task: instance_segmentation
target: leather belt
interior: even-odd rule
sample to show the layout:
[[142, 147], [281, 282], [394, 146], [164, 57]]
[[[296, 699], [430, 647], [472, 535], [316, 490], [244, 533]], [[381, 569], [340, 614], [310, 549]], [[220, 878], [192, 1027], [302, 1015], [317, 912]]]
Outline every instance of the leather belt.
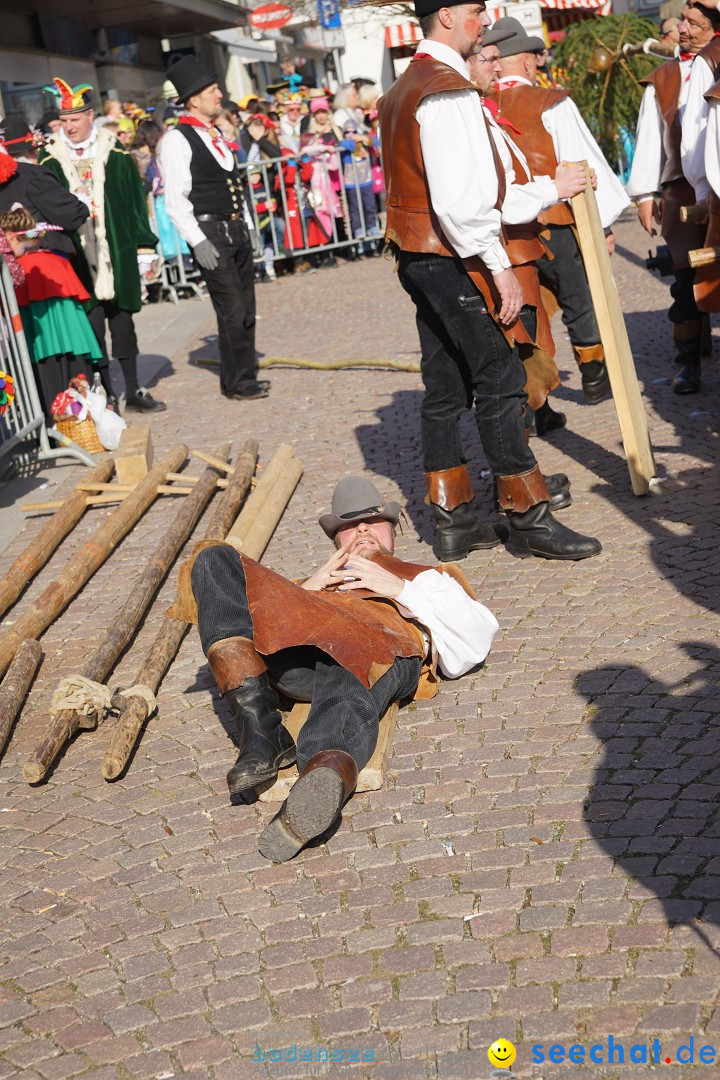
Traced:
[[236, 221], [243, 220], [244, 216], [242, 212], [232, 212], [234, 213], [220, 214], [202, 214], [196, 215], [196, 219], [198, 222], [221, 221]]

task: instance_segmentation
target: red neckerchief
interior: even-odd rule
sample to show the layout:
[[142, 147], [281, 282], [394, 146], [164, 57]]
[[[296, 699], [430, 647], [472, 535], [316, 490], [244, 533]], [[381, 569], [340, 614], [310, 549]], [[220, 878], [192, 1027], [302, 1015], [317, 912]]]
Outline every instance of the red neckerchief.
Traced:
[[506, 127], [514, 133], [518, 135], [522, 134], [515, 125], [506, 119], [499, 115], [499, 107], [497, 102], [492, 99], [483, 97], [481, 100], [482, 104], [487, 110], [499, 126], [500, 125]]
[[680, 61], [685, 61], [694, 59], [694, 54], [693, 54], [686, 50], [681, 50], [678, 57]]
[[529, 85], [525, 80], [515, 79], [503, 79], [500, 81], [498, 81], [498, 88], [502, 90], [502, 89], [511, 88], [520, 85]]
[[238, 144], [232, 140], [227, 139], [218, 128], [207, 124], [188, 114], [184, 114], [179, 117], [178, 123], [180, 123], [195, 127], [205, 131], [209, 134], [213, 145], [220, 154], [224, 148], [228, 148], [231, 150], [239, 150]]
[[428, 53], [424, 52], [416, 52], [412, 60], [420, 59], [424, 59], [426, 58], [433, 59], [432, 55]]

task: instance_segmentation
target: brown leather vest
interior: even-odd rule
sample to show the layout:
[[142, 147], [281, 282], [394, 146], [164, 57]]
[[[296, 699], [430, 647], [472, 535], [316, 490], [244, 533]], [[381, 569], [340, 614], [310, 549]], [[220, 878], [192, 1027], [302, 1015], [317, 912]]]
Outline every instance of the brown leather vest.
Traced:
[[720, 79], [706, 92], [704, 96], [705, 100], [716, 100], [720, 99]]
[[[520, 84], [512, 87], [498, 87], [495, 95], [499, 108], [500, 116], [510, 121], [520, 134], [512, 132], [512, 137], [525, 156], [534, 177], [547, 175], [553, 177], [558, 165], [552, 137], [543, 124], [542, 114], [569, 96], [567, 91]], [[569, 225], [575, 222], [568, 203], [561, 202], [544, 211], [540, 217], [542, 224]]]
[[[432, 208], [420, 141], [420, 129], [415, 117], [419, 106], [425, 98], [437, 93], [471, 89], [480, 94], [479, 88], [449, 66], [429, 57], [416, 57], [379, 102], [380, 123], [387, 206], [386, 239], [403, 251], [424, 252], [455, 258], [455, 252], [443, 234], [440, 224]], [[493, 316], [499, 300], [491, 275], [479, 257], [462, 260], [466, 270], [485, 300], [489, 313]], [[491, 135], [490, 137], [494, 168], [498, 178], [497, 208], [501, 208], [506, 192], [506, 175]], [[500, 327], [510, 343], [529, 343], [529, 337], [519, 320], [512, 327]]]
[[[389, 668], [398, 656], [426, 658], [425, 636], [419, 625], [400, 614], [394, 601], [363, 590], [341, 593], [334, 589], [309, 591], [242, 554], [255, 647], [258, 653], [267, 656], [292, 646], [313, 645], [332, 657], [370, 688]], [[191, 584], [192, 567], [199, 552], [222, 541], [201, 541], [196, 546], [190, 558], [179, 567], [178, 597], [165, 616], [197, 624], [197, 607]], [[474, 600], [475, 595], [464, 574], [451, 563], [438, 567], [408, 563], [391, 556], [377, 554], [371, 557], [390, 572], [409, 581], [424, 571], [434, 569], [452, 576]], [[426, 659], [416, 697], [432, 697], [438, 691], [434, 664]]]
[[657, 101], [668, 135], [664, 141], [666, 156], [661, 176], [661, 186], [670, 182], [683, 179], [680, 150], [682, 131], [678, 113], [678, 107], [681, 88], [681, 69], [679, 60], [671, 60], [661, 65], [641, 80], [642, 85], [653, 85]]
[[698, 58], [702, 58], [709, 66], [713, 74], [713, 77], [716, 81], [720, 76], [720, 35], [715, 34], [709, 43], [698, 53]]

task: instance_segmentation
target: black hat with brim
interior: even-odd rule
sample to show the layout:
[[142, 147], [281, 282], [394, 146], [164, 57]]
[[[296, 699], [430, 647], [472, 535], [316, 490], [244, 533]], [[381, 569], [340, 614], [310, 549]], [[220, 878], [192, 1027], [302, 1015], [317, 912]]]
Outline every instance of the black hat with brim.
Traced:
[[419, 19], [436, 12], [445, 7], [461, 6], [462, 4], [466, 4], [469, 0], [437, 0], [416, 0], [414, 6], [415, 12], [415, 16]]
[[33, 137], [26, 119], [19, 115], [13, 114], [5, 117], [0, 123], [0, 128], [5, 149], [12, 156], [20, 156], [26, 153], [29, 147], [33, 145]]
[[194, 56], [187, 55], [175, 62], [166, 72], [166, 77], [176, 88], [178, 100], [185, 104], [189, 98], [217, 82], [217, 75], [209, 72]]
[[505, 58], [514, 55], [525, 53], [536, 53], [544, 51], [547, 47], [546, 43], [541, 37], [528, 35], [525, 29], [519, 21], [513, 17], [504, 17], [497, 20], [487, 32], [484, 37], [482, 43], [483, 47], [495, 44], [498, 48], [499, 58]]

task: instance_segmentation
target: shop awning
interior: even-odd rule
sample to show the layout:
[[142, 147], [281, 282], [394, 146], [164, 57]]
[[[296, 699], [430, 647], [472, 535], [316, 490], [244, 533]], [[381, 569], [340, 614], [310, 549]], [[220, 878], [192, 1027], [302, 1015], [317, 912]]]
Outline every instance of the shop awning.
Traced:
[[557, 12], [569, 12], [576, 11], [580, 13], [592, 13], [605, 16], [611, 14], [612, 10], [612, 0], [542, 0], [542, 7], [549, 14]]
[[203, 33], [241, 24], [247, 8], [221, 0], [156, 0], [150, 3], [145, 0], [75, 0], [24, 0], [20, 6], [18, 0], [0, 0], [0, 11], [16, 12], [21, 7], [23, 14], [63, 17], [77, 21], [92, 29], [119, 28], [157, 38]]
[[243, 34], [241, 30], [236, 28], [231, 28], [214, 32], [211, 36], [224, 44], [232, 56], [236, 56], [245, 63], [259, 62], [263, 61], [274, 63], [277, 59], [277, 48], [275, 42], [267, 39], [256, 40]]
[[414, 45], [421, 41], [423, 36], [419, 26], [416, 23], [404, 22], [386, 26], [385, 31], [385, 43], [387, 48], [395, 48]]

